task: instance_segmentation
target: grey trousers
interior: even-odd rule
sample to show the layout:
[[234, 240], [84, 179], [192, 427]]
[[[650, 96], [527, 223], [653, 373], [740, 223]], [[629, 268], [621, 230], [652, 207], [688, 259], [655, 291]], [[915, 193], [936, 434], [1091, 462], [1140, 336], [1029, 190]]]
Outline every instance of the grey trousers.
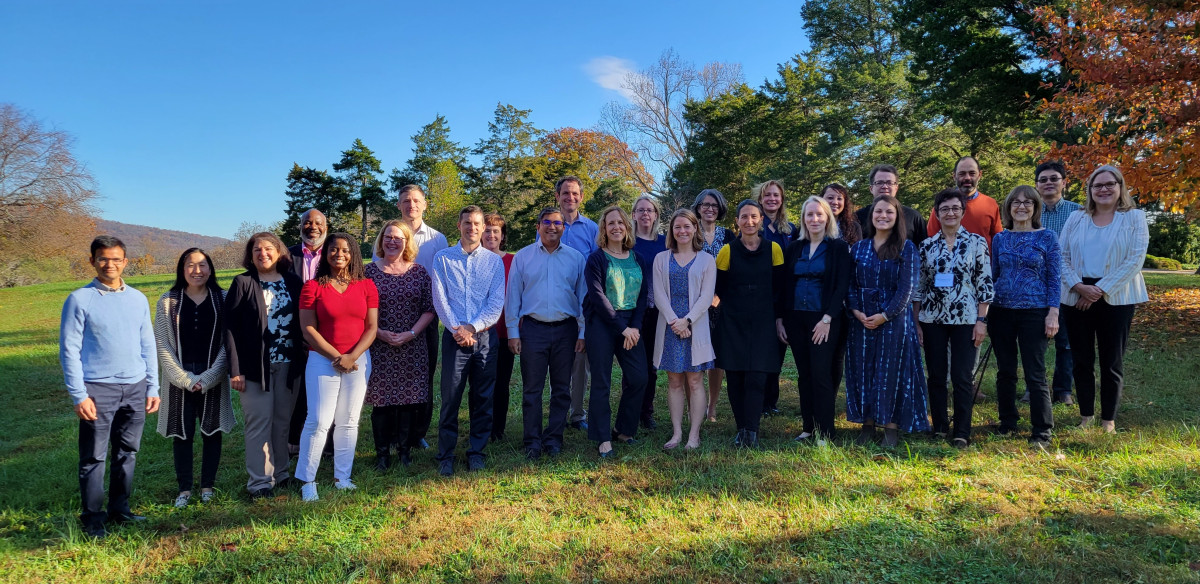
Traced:
[[569, 420], [572, 422], [587, 421], [587, 411], [585, 405], [585, 396], [589, 383], [589, 364], [586, 351], [579, 353], [575, 353], [572, 369], [571, 384], [571, 404]]
[[290, 459], [288, 445], [288, 437], [292, 413], [298, 394], [287, 385], [289, 363], [270, 365], [269, 387], [265, 389], [261, 383], [246, 381], [246, 389], [240, 395], [244, 419], [246, 469], [249, 476], [246, 488], [251, 492], [272, 487], [289, 476], [288, 470]]

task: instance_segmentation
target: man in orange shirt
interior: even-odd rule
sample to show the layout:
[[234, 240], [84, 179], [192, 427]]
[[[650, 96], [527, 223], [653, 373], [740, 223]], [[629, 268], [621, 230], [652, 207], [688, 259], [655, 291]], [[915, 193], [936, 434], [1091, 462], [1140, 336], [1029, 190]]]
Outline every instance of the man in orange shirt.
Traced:
[[[962, 228], [968, 232], [980, 235], [990, 244], [993, 236], [1003, 230], [999, 206], [996, 200], [979, 192], [977, 188], [982, 175], [977, 160], [971, 156], [964, 156], [956, 163], [954, 177], [956, 185], [967, 197], [967, 204], [961, 223]], [[928, 222], [928, 234], [932, 237], [942, 229], [936, 213], [932, 213]]]

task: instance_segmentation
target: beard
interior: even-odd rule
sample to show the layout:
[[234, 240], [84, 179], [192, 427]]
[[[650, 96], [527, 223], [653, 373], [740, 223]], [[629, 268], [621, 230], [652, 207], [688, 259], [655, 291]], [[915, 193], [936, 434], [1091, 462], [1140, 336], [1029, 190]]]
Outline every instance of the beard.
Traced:
[[311, 238], [306, 235], [302, 234], [302, 240], [303, 244], [311, 249], [316, 249], [322, 247], [326, 239], [327, 234], [323, 234], [316, 238]]

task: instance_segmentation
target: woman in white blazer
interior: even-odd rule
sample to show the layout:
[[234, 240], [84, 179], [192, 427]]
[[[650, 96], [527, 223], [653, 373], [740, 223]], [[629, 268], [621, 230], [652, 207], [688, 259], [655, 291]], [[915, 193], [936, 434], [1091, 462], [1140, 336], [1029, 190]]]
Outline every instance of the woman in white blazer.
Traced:
[[1106, 164], [1092, 172], [1086, 183], [1086, 201], [1083, 209], [1073, 213], [1064, 226], [1060, 238], [1063, 263], [1061, 271], [1061, 302], [1074, 362], [1073, 374], [1078, 393], [1082, 428], [1093, 424], [1096, 382], [1093, 368], [1098, 355], [1100, 366], [1100, 427], [1107, 433], [1115, 433], [1115, 415], [1123, 388], [1123, 359], [1136, 304], [1149, 301], [1141, 271], [1148, 245], [1148, 228], [1144, 212], [1136, 209], [1120, 169]]

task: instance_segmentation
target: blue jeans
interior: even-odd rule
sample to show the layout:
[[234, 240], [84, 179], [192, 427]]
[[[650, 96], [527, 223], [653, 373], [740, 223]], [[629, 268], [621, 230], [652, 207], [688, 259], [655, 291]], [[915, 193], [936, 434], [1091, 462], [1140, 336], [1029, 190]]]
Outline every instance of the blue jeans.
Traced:
[[449, 330], [442, 332], [441, 407], [439, 419], [438, 461], [453, 460], [459, 432], [459, 413], [464, 392], [469, 381], [468, 406], [471, 426], [467, 457], [482, 456], [490, 436], [492, 424], [493, 399], [498, 353], [497, 348], [498, 338], [495, 330], [489, 329], [476, 334], [476, 343], [470, 347], [463, 347], [458, 344]]

